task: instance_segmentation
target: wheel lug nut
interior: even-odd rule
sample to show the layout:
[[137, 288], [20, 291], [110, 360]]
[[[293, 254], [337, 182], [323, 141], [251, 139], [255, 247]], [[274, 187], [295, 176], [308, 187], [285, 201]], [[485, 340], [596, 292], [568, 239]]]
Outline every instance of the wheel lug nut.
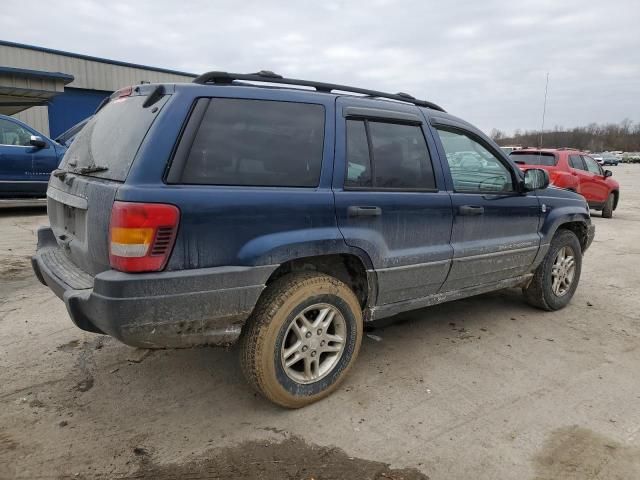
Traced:
[[314, 357], [316, 356], [316, 352], [315, 350], [311, 352], [311, 356]]
[[325, 345], [325, 341], [323, 340], [320, 342], [320, 346], [324, 346]]
[[305, 335], [306, 338], [308, 338], [312, 336], [312, 333], [311, 332], [307, 332]]
[[317, 335], [321, 335], [322, 333], [322, 329], [318, 329], [317, 331]]
[[302, 347], [302, 352], [306, 352], [308, 349], [308, 348], [306, 345]]

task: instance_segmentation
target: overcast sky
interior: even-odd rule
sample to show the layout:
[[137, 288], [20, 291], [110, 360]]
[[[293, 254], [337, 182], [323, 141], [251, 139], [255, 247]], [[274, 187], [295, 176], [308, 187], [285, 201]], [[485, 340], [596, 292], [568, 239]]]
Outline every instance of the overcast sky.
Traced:
[[550, 72], [546, 126], [574, 126], [597, 122], [618, 122], [625, 118], [640, 122], [640, 0], [540, 0], [412, 1], [372, 0], [367, 2], [345, 1], [221, 1], [103, 0], [27, 1], [9, 0], [17, 8], [4, 8], [0, 20], [0, 37], [7, 40], [131, 62], [197, 73], [213, 69], [247, 73], [266, 68], [286, 76], [349, 84], [392, 92], [403, 91], [434, 102], [489, 132], [494, 127], [507, 131], [540, 128], [546, 72]]

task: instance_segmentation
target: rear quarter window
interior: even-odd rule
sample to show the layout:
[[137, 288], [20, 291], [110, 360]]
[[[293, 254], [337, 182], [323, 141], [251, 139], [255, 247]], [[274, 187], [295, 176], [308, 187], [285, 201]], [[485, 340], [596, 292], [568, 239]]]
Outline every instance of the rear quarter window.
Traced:
[[324, 135], [325, 113], [323, 105], [275, 101], [215, 98], [210, 100], [188, 154], [179, 181], [186, 184], [257, 186], [313, 187], [318, 185], [322, 161]]
[[65, 155], [61, 168], [79, 173], [84, 169], [103, 166], [104, 170], [88, 171], [85, 175], [98, 177], [118, 181], [125, 181], [138, 149], [156, 117], [168, 100], [169, 96], [165, 96], [148, 108], [141, 107], [148, 97], [143, 95], [136, 95], [112, 100], [87, 122], [77, 135]]

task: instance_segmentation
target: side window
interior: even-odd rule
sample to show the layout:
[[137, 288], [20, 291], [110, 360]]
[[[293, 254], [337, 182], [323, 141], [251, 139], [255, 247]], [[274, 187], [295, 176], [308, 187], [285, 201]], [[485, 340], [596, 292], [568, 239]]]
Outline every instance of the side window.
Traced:
[[318, 185], [322, 161], [325, 114], [323, 105], [273, 101], [215, 98], [210, 101], [188, 155], [181, 179], [181, 183], [217, 185], [314, 187]]
[[586, 171], [587, 169], [580, 155], [569, 155], [569, 163], [572, 168]]
[[586, 165], [588, 171], [597, 175], [603, 175], [603, 173], [600, 167], [594, 159], [590, 157], [586, 156], [582, 156], [583, 159]]
[[370, 187], [372, 184], [372, 174], [368, 143], [364, 121], [347, 120], [346, 134], [347, 136], [347, 177], [345, 183], [346, 186], [357, 187]]
[[396, 124], [377, 121], [347, 120], [347, 174], [344, 187], [364, 187], [384, 189], [401, 189], [432, 190], [436, 188], [434, 174], [430, 156], [421, 127], [417, 125]]
[[5, 119], [0, 119], [0, 145], [25, 146], [29, 146], [31, 134], [29, 131], [17, 124]]
[[463, 133], [441, 129], [437, 129], [438, 133], [443, 145], [452, 176], [455, 191], [476, 193], [497, 192], [510, 192], [514, 191], [513, 181], [511, 171], [492, 153], [479, 143]]

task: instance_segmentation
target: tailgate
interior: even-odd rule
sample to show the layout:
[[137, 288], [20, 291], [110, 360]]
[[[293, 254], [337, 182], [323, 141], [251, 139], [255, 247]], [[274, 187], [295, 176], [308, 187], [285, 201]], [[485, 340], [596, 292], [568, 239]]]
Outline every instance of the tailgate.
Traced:
[[110, 99], [86, 124], [79, 132], [64, 157], [59, 169], [53, 172], [47, 192], [48, 215], [53, 233], [57, 242], [71, 262], [88, 274], [94, 275], [109, 269], [109, 225], [112, 206], [118, 189], [125, 181], [139, 149], [154, 121], [170, 97], [163, 86], [141, 85], [115, 92]]

